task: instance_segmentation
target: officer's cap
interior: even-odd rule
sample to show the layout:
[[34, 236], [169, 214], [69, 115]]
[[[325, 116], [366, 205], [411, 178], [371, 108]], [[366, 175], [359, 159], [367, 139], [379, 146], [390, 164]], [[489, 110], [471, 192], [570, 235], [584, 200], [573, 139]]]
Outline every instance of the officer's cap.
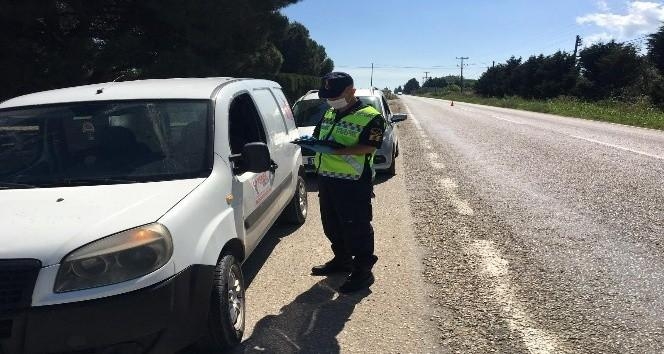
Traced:
[[351, 76], [346, 73], [342, 72], [332, 72], [322, 77], [321, 86], [318, 93], [319, 97], [324, 99], [331, 98], [335, 98], [341, 96], [342, 92], [349, 86], [353, 85], [353, 80]]

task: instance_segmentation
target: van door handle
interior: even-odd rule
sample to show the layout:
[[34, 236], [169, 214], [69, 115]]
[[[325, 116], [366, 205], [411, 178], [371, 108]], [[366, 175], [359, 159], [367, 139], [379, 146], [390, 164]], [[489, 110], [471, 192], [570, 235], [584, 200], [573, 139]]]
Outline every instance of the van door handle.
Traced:
[[276, 172], [274, 171], [279, 167], [276, 163], [275, 161], [271, 160], [270, 168], [268, 169], [272, 172]]

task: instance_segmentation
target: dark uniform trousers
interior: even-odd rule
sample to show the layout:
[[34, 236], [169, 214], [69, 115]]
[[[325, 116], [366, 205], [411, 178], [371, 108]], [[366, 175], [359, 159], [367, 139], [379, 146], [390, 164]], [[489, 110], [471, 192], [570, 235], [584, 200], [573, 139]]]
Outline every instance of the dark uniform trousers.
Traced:
[[372, 216], [371, 198], [373, 189], [371, 179], [364, 176], [359, 180], [349, 180], [319, 176], [319, 194], [322, 224], [325, 234], [331, 243], [332, 250], [336, 258], [340, 260], [349, 260], [353, 256], [353, 265], [355, 270], [370, 270], [377, 259], [374, 253], [374, 231], [371, 224]]

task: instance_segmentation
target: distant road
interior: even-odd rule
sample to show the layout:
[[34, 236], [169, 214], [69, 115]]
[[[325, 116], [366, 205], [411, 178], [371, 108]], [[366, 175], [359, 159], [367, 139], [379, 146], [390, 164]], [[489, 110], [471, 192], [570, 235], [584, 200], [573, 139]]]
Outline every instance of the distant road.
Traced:
[[444, 343], [453, 351], [488, 352], [573, 352], [664, 353], [664, 132], [557, 116], [461, 103], [400, 95], [410, 117], [402, 130], [406, 179], [414, 216], [417, 237], [426, 252], [425, 273], [441, 312], [439, 322]]

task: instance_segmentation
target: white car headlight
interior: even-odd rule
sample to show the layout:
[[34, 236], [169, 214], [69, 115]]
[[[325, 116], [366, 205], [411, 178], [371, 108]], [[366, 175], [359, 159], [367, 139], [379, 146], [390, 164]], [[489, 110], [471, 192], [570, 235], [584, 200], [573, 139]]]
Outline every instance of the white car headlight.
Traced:
[[86, 245], [74, 251], [63, 259], [55, 282], [54, 291], [58, 293], [109, 285], [137, 278], [150, 273], [162, 267], [172, 257], [173, 247], [170, 233], [166, 227], [158, 223], [154, 223], [115, 234]]

